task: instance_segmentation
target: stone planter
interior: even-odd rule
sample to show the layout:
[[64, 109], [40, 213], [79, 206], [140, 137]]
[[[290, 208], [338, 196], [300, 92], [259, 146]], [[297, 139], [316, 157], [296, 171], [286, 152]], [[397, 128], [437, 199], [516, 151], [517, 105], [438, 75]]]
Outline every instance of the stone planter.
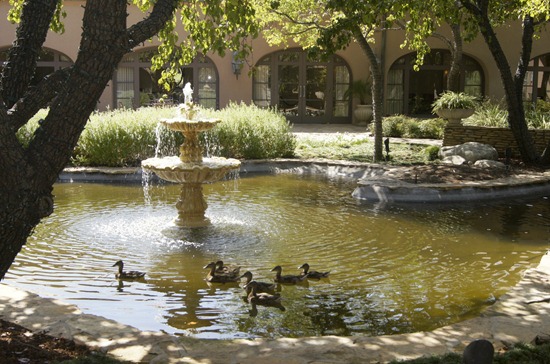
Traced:
[[355, 110], [354, 109], [355, 124], [358, 125], [366, 125], [372, 120], [373, 114], [372, 105], [365, 105], [361, 104], [357, 106]]
[[443, 118], [448, 120], [448, 126], [461, 126], [461, 120], [470, 116], [473, 115], [474, 111], [473, 109], [441, 109], [436, 111], [437, 115]]

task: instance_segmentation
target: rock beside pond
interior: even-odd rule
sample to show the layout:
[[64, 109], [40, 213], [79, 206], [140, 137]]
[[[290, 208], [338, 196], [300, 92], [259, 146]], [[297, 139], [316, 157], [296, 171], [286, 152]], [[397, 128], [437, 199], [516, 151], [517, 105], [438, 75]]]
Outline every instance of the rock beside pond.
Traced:
[[507, 168], [506, 164], [503, 163], [498, 161], [493, 160], [489, 160], [483, 159], [484, 160], [479, 160], [474, 163], [475, 168], [476, 167], [492, 169], [505, 169]]
[[451, 146], [442, 147], [439, 153], [439, 157], [444, 160], [452, 157], [459, 156], [463, 158], [466, 162], [470, 163], [474, 163], [479, 160], [498, 160], [498, 153], [496, 149], [490, 145], [485, 144], [476, 142], [468, 142], [463, 144]]

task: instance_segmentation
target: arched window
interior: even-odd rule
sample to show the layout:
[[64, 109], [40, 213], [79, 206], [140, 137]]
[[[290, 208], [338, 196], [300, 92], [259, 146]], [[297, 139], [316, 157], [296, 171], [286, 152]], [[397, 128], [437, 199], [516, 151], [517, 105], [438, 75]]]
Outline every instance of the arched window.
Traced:
[[284, 113], [290, 121], [300, 123], [347, 123], [351, 122], [350, 109], [350, 100], [346, 100], [344, 95], [350, 84], [350, 74], [349, 67], [343, 59], [335, 54], [327, 59], [313, 58], [301, 49], [291, 49], [272, 53], [260, 59], [255, 66], [255, 71], [253, 77], [253, 102], [257, 105], [263, 107], [274, 106]]
[[[414, 71], [413, 67], [416, 59], [416, 53], [410, 53], [396, 60], [392, 65], [388, 73], [387, 82], [386, 114], [431, 114], [431, 106], [436, 96], [445, 90], [451, 62], [451, 53], [447, 50], [435, 49], [425, 56], [424, 62], [419, 71]], [[469, 56], [464, 55], [460, 78], [460, 89], [469, 94], [483, 97], [484, 89], [484, 75], [480, 64]]]
[[533, 58], [528, 65], [527, 72], [524, 83], [523, 94], [523, 98], [525, 101], [536, 102], [536, 100], [542, 100], [550, 102], [550, 53], [548, 53], [543, 55]]
[[183, 101], [182, 89], [186, 83], [190, 82], [194, 91], [194, 102], [208, 108], [218, 108], [218, 79], [216, 67], [209, 58], [204, 56], [197, 56], [192, 63], [182, 67], [180, 76], [168, 92], [158, 84], [161, 74], [160, 70], [155, 71], [151, 70], [151, 59], [156, 50], [148, 50], [126, 54], [114, 75], [114, 100], [116, 107], [137, 108], [143, 106], [148, 106], [162, 104], [177, 104]]
[[[60, 69], [71, 66], [73, 62], [69, 57], [64, 54], [51, 49], [44, 48], [40, 51], [37, 63], [37, 68], [30, 85], [36, 85], [46, 76]], [[9, 48], [0, 49], [0, 66], [3, 67], [7, 59]]]

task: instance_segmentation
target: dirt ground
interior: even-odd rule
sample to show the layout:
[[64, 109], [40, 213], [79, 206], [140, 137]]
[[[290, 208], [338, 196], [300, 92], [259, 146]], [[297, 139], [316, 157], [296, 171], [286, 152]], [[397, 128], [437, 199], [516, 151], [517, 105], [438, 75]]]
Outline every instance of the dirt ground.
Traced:
[[34, 333], [18, 325], [0, 319], [0, 352], [1, 357], [0, 361], [5, 364], [44, 364], [83, 357], [91, 354], [91, 350], [85, 346], [76, 344], [72, 341], [52, 337], [44, 334]]
[[467, 181], [484, 181], [508, 177], [513, 175], [522, 174], [531, 174], [540, 173], [543, 171], [535, 168], [527, 168], [521, 164], [516, 163], [511, 165], [508, 169], [486, 168], [477, 167], [466, 165], [428, 165], [405, 166], [394, 168], [387, 175], [405, 182], [412, 183], [459, 183]]

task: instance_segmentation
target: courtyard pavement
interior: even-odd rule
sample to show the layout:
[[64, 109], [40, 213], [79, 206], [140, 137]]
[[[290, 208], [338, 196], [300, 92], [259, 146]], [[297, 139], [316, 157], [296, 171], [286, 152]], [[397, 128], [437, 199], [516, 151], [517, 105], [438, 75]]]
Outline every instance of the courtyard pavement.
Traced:
[[[550, 335], [550, 257], [548, 253], [542, 257], [539, 265], [525, 271], [519, 283], [476, 318], [428, 332], [376, 337], [359, 336], [353, 337], [340, 337], [334, 336], [268, 339], [209, 340], [169, 335], [162, 332], [148, 332], [105, 318], [81, 312], [78, 307], [53, 299], [46, 298], [9, 286], [9, 282], [0, 284], [0, 315], [3, 319], [14, 322], [36, 332], [45, 332], [53, 336], [72, 339], [107, 353], [119, 359], [138, 363], [249, 364], [261, 362], [266, 364], [365, 363], [386, 363], [392, 360], [401, 360], [453, 352], [461, 353], [471, 341], [482, 338], [491, 341], [497, 351], [519, 342], [530, 342], [538, 335]], [[370, 136], [363, 127], [348, 125], [302, 125], [293, 127], [297, 137], [364, 138]], [[432, 141], [435, 145], [440, 141]]]

